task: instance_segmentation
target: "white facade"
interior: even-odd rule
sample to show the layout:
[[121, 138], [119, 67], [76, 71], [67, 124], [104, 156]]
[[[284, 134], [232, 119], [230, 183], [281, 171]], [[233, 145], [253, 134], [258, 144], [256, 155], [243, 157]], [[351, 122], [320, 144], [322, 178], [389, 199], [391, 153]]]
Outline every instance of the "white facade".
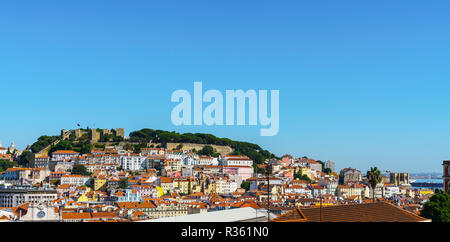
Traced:
[[329, 179], [325, 178], [327, 179], [323, 179], [319, 180], [318, 185], [324, 186], [325, 188], [325, 192], [326, 194], [335, 195], [338, 185], [338, 181]]
[[221, 163], [221, 165], [226, 166], [251, 166], [253, 165], [253, 161], [249, 158], [246, 156], [224, 156], [224, 157], [220, 159]]
[[0, 207], [16, 207], [20, 205], [25, 203], [29, 203], [32, 205], [42, 203], [47, 203], [57, 199], [57, 193], [55, 190], [51, 190], [19, 189], [9, 189], [7, 190], [0, 190]]
[[75, 157], [79, 155], [77, 152], [68, 150], [60, 150], [52, 153], [52, 161], [63, 161], [69, 159], [73, 159], [71, 158]]
[[220, 179], [215, 181], [216, 188], [216, 192], [219, 194], [227, 194], [232, 193], [236, 191], [238, 187], [237, 186], [237, 182], [233, 180], [225, 179]]
[[214, 165], [218, 165], [219, 163], [218, 159], [214, 157], [204, 156], [188, 156], [183, 159], [183, 164], [186, 165], [195, 165], [199, 166]]
[[0, 147], [0, 154], [4, 155], [7, 154], [8, 149], [6, 148]]
[[390, 198], [396, 195], [400, 194], [400, 190], [399, 187], [395, 186], [386, 186], [385, 189], [385, 194], [384, 194], [386, 198]]
[[135, 154], [126, 154], [122, 156], [121, 155], [119, 161], [119, 165], [125, 170], [137, 170], [146, 169], [147, 163], [147, 157]]
[[334, 173], [335, 169], [335, 162], [331, 160], [329, 160], [324, 163], [324, 168], [328, 168], [331, 169]]
[[89, 184], [90, 177], [78, 175], [67, 175], [61, 177], [61, 185], [65, 184], [76, 185], [76, 186], [87, 185]]
[[296, 185], [296, 186], [287, 187], [284, 189], [285, 193], [290, 194], [288, 193], [297, 194], [304, 194], [306, 193], [306, 189], [304, 187]]
[[181, 160], [185, 158], [186, 156], [183, 152], [175, 151], [166, 151], [165, 154], [166, 159], [168, 159]]

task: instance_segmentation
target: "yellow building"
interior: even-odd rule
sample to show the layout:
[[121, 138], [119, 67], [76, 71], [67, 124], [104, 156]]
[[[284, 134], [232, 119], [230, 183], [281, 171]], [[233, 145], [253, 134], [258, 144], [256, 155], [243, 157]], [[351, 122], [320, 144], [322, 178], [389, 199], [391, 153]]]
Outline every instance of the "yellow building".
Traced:
[[432, 190], [421, 190], [420, 189], [419, 194], [421, 197], [426, 196], [430, 196], [434, 195], [434, 191]]
[[300, 167], [300, 171], [298, 172], [302, 175], [305, 175], [309, 177], [310, 178], [312, 178], [311, 171], [311, 169], [307, 167]]
[[156, 186], [156, 190], [157, 196], [158, 198], [162, 196], [163, 194], [164, 196], [164, 189], [162, 187], [158, 186]]
[[91, 202], [95, 201], [95, 197], [89, 196], [86, 194], [81, 195], [79, 198], [78, 196], [77, 202]]
[[100, 176], [94, 179], [94, 190], [105, 190], [107, 181], [106, 177]]
[[78, 197], [77, 202], [94, 202], [98, 201], [99, 195], [101, 192], [90, 191], [90, 192], [85, 193]]
[[165, 167], [170, 168], [171, 171], [181, 171], [182, 164], [181, 160], [175, 159], [176, 160], [172, 159], [169, 159], [165, 161]]
[[173, 188], [178, 189], [179, 193], [188, 194], [192, 192], [192, 189], [193, 183], [191, 178], [177, 178], [173, 180]]

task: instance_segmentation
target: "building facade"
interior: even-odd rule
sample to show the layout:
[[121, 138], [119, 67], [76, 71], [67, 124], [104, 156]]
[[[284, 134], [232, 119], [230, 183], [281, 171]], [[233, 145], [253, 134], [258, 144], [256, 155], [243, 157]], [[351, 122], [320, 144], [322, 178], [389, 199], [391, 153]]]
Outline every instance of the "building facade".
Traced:
[[33, 205], [44, 203], [49, 203], [52, 201], [57, 199], [57, 191], [52, 189], [30, 189], [24, 188], [26, 189], [10, 189], [0, 190], [0, 207], [16, 207], [20, 205], [25, 203], [29, 203]]
[[405, 185], [409, 185], [410, 183], [410, 178], [409, 173], [390, 173], [390, 183], [395, 185], [396, 186]]
[[139, 154], [125, 154], [127, 155], [120, 156], [120, 158], [119, 163], [122, 169], [127, 170], [138, 170], [145, 169], [147, 165], [147, 157], [143, 156]]

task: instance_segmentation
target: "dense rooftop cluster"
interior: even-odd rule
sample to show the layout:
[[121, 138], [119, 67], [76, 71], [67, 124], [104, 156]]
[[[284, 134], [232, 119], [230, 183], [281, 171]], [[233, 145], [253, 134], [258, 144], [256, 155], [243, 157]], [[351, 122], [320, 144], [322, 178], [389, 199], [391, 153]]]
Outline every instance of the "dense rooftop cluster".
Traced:
[[[409, 175], [405, 173], [391, 173], [389, 178], [382, 176], [382, 181], [372, 190], [366, 177], [359, 171], [353, 168], [346, 168], [337, 173], [332, 161], [323, 162], [306, 157], [296, 158], [286, 154], [280, 158], [269, 158], [257, 164], [250, 157], [243, 155], [220, 155], [216, 157], [200, 154], [196, 150], [178, 149], [156, 148], [150, 142], [148, 146], [140, 148], [140, 153], [121, 145], [110, 145], [100, 149], [95, 149], [86, 154], [71, 150], [54, 150], [50, 156], [34, 154], [28, 167], [22, 167], [15, 164], [8, 167], [0, 173], [1, 186], [0, 193], [0, 220], [34, 220], [45, 219], [61, 221], [135, 221], [148, 220], [246, 207], [268, 211], [276, 216], [290, 213], [295, 214], [294, 209], [370, 203], [373, 198], [393, 205], [418, 215], [424, 201], [432, 195], [434, 191], [413, 189], [409, 183]], [[31, 211], [44, 212], [35, 216]], [[13, 164], [13, 160], [9, 155], [8, 160]], [[136, 133], [134, 137], [144, 136]]]

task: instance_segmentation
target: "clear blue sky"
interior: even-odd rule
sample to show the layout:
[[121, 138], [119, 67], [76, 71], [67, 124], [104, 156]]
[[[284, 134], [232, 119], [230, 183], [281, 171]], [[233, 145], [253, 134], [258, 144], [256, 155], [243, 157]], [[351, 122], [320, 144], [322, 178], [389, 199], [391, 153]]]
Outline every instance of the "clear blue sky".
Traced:
[[[84, 126], [104, 128], [124, 127], [126, 132], [147, 127], [185, 132], [209, 132], [218, 136], [257, 143], [279, 155], [288, 154], [335, 161], [338, 168], [355, 167], [364, 171], [374, 164], [383, 170], [441, 172], [443, 159], [450, 159], [450, 18], [448, 1], [317, 1], [306, 3], [291, 1], [110, 1], [1, 1], [0, 6], [0, 73], [1, 95], [0, 139], [5, 146], [14, 140], [20, 149], [32, 143], [42, 134], [55, 135], [63, 128], [72, 130], [78, 122]], [[178, 88], [192, 90], [194, 81], [202, 81], [205, 89], [280, 89], [280, 131], [276, 137], [259, 137], [259, 127], [175, 127], [170, 120], [170, 111], [174, 105], [170, 100], [171, 93]]]

